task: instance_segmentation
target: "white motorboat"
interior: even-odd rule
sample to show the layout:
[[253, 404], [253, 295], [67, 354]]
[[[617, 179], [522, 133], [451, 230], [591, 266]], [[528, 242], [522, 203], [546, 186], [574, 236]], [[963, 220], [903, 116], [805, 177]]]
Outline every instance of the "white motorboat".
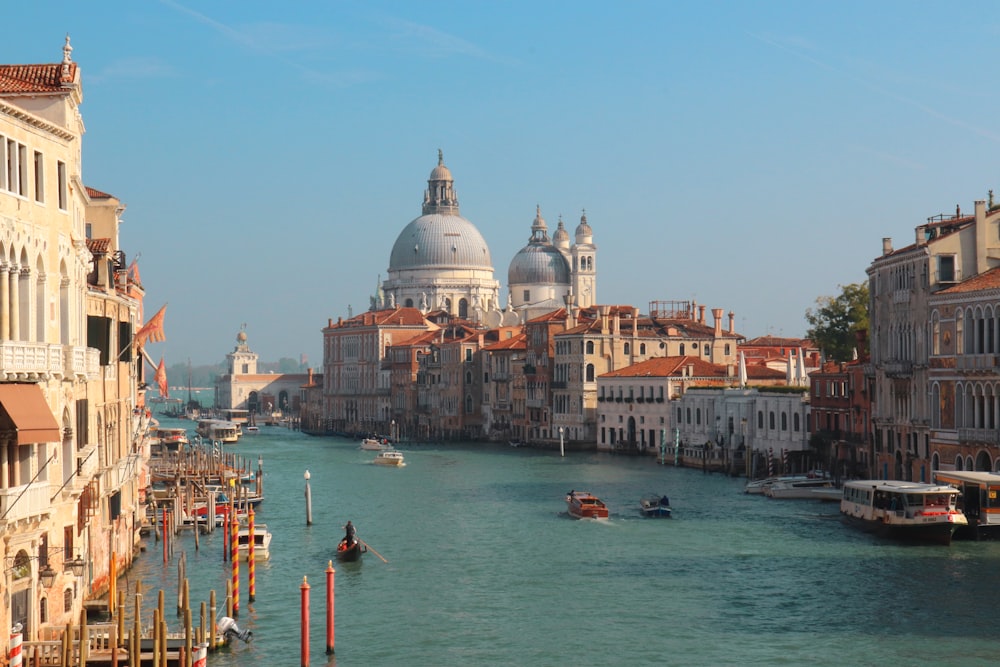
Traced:
[[378, 438], [366, 437], [361, 442], [360, 448], [363, 450], [374, 451], [384, 451], [392, 449], [392, 445], [384, 438]]
[[780, 479], [775, 481], [765, 489], [765, 495], [772, 498], [785, 499], [813, 499], [817, 498], [814, 490], [835, 488], [832, 479], [821, 477], [807, 477], [796, 479]]
[[[269, 559], [269, 548], [272, 537], [265, 524], [255, 524], [253, 537], [254, 547], [254, 557], [255, 561]], [[250, 548], [250, 539], [249, 526], [241, 525], [237, 533], [237, 542], [238, 558], [244, 561], [248, 560]]]
[[373, 462], [375, 465], [393, 466], [400, 467], [405, 465], [404, 461], [404, 457], [401, 452], [394, 450], [388, 450], [379, 452]]
[[947, 484], [931, 484], [893, 480], [853, 480], [844, 483], [840, 511], [846, 520], [868, 531], [896, 539], [949, 545], [956, 530], [969, 526], [967, 518], [956, 506], [959, 490]]

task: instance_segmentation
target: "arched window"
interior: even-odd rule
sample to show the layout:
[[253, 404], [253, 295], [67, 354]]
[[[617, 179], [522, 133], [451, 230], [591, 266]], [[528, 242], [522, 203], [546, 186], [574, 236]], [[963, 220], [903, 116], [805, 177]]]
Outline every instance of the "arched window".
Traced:
[[458, 316], [464, 319], [468, 318], [469, 314], [469, 307], [468, 300], [464, 298], [459, 299], [459, 309]]
[[769, 418], [768, 422], [769, 426], [769, 429], [775, 429], [776, 420], [775, 418], [775, 414], [772, 410], [769, 413]]
[[630, 352], [630, 344], [626, 342], [624, 345], [624, 354], [629, 356]]
[[710, 352], [711, 353], [709, 344], [706, 343], [704, 346], [704, 356], [710, 356]]
[[795, 432], [800, 431], [800, 414], [796, 412], [793, 416], [793, 428]]
[[764, 425], [764, 416], [763, 411], [758, 411], [757, 420], [757, 426], [759, 429], [763, 429]]
[[404, 303], [404, 307], [413, 307], [413, 299], [411, 298], [407, 298]]
[[466, 414], [472, 414], [474, 410], [473, 407], [473, 400], [471, 395], [467, 395], [465, 401], [465, 410]]
[[646, 347], [645, 343], [641, 343], [640, 345], [640, 349], [639, 354], [641, 355], [645, 355], [646, 353]]
[[587, 341], [586, 346], [586, 353], [589, 354], [594, 354], [594, 342], [592, 341]]
[[595, 368], [594, 364], [587, 364], [586, 369], [586, 382], [595, 382]]
[[468, 385], [472, 384], [472, 375], [471, 371], [467, 371], [466, 373], [465, 380], [466, 384]]
[[685, 356], [685, 345], [686, 344], [682, 343], [679, 346], [679, 356]]
[[783, 412], [781, 414], [781, 431], [788, 431], [788, 426], [787, 413]]

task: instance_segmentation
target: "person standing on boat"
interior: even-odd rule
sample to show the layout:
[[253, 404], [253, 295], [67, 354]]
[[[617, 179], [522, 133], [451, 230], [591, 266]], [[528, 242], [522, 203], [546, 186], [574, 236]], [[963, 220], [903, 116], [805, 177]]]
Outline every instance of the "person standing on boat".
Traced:
[[347, 546], [352, 545], [356, 540], [356, 530], [354, 526], [349, 519], [345, 527], [345, 531], [346, 531], [344, 540]]

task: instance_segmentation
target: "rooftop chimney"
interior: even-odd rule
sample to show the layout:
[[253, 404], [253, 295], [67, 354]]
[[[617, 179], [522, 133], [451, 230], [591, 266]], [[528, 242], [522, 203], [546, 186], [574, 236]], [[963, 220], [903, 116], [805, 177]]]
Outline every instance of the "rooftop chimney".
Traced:
[[882, 242], [882, 252], [883, 256], [893, 253], [892, 241], [891, 237], [883, 237]]

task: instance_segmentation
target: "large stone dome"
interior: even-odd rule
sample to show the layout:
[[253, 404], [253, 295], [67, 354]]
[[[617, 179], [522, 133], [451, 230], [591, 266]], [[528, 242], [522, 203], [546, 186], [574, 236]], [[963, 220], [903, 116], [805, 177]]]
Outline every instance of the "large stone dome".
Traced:
[[389, 271], [422, 268], [473, 268], [493, 271], [489, 248], [481, 234], [471, 222], [457, 214], [429, 213], [414, 219], [401, 231], [391, 251]]
[[568, 262], [562, 253], [552, 245], [530, 244], [519, 251], [511, 261], [508, 271], [508, 285], [546, 284], [553, 285], [570, 285], [570, 270]]

